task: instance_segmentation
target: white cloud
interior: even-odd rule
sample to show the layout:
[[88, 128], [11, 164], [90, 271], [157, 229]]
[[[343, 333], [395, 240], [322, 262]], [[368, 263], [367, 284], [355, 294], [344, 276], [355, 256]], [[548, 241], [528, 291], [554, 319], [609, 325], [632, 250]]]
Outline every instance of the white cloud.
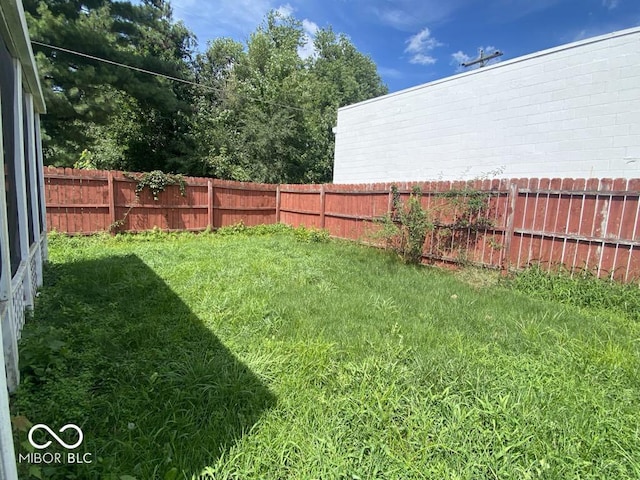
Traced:
[[406, 40], [407, 46], [404, 51], [412, 55], [408, 62], [413, 64], [428, 65], [434, 64], [437, 60], [433, 56], [428, 54], [431, 51], [442, 44], [433, 37], [429, 29], [425, 27], [420, 31]]
[[275, 9], [276, 12], [283, 17], [287, 17], [292, 15], [293, 14], [295, 10], [294, 9], [289, 3], [282, 5]]
[[405, 52], [414, 53], [418, 53], [431, 50], [436, 47], [441, 45], [436, 39], [431, 36], [431, 31], [427, 28], [425, 28], [419, 32], [408, 39], [406, 42], [408, 45], [405, 50]]
[[459, 51], [453, 54], [452, 53], [453, 62], [458, 65], [468, 62], [471, 58], [470, 56], [461, 51]]
[[[479, 47], [476, 55], [471, 56], [462, 51], [455, 52], [451, 55], [452, 57], [451, 64], [456, 66], [456, 72], [468, 71], [466, 70], [480, 68], [480, 64], [477, 64], [470, 67], [464, 67], [460, 64], [465, 63], [480, 57], [480, 50], [484, 51], [484, 56], [487, 56], [499, 50], [492, 46], [487, 46], [485, 47]], [[486, 65], [497, 63], [500, 62], [500, 57], [489, 60]]]
[[301, 59], [305, 60], [316, 55], [316, 51], [312, 40], [307, 40], [305, 44], [298, 48], [298, 54]]
[[430, 65], [435, 64], [437, 60], [434, 57], [420, 53], [418, 53], [413, 56], [409, 61], [410, 63], [415, 64], [426, 65]]
[[318, 25], [314, 22], [307, 19], [302, 20], [302, 24], [304, 31], [304, 45], [298, 48], [298, 54], [302, 59], [306, 59], [315, 55], [316, 53], [315, 47], [313, 43], [316, 34], [319, 29]]
[[602, 0], [602, 5], [608, 9], [611, 10], [615, 9], [618, 5], [619, 4], [619, 0]]
[[315, 36], [315, 35], [319, 29], [318, 25], [314, 22], [307, 19], [304, 19], [302, 22], [303, 28], [305, 32], [309, 35]]

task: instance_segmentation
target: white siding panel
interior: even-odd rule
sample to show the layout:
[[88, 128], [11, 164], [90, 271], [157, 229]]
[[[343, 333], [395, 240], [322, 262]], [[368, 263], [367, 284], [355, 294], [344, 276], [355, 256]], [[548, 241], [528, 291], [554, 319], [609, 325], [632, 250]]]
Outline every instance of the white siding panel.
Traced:
[[527, 176], [534, 177], [637, 177], [640, 139], [640, 30], [636, 28], [583, 41], [523, 57], [342, 108], [338, 112], [334, 174], [334, 183], [358, 183], [442, 179], [470, 179], [501, 169], [500, 178]]

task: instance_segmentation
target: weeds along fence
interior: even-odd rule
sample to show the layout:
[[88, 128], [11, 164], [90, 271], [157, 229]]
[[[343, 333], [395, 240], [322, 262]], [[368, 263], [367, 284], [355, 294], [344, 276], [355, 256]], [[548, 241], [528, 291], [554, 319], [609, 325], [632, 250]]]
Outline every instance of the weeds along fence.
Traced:
[[381, 226], [375, 220], [390, 212], [394, 207], [393, 185], [401, 199], [407, 199], [413, 186], [419, 185], [423, 193], [422, 204], [430, 213], [434, 225], [425, 242], [423, 256], [424, 263], [469, 264], [514, 271], [538, 263], [549, 270], [562, 265], [569, 269], [585, 270], [599, 276], [628, 282], [640, 278], [640, 179], [530, 179], [480, 180], [469, 182], [428, 182], [343, 185], [266, 185], [187, 177], [186, 195], [182, 196], [177, 186], [170, 186], [155, 199], [145, 190], [138, 199], [135, 194], [136, 182], [120, 172], [85, 171], [49, 168], [45, 172], [48, 228], [69, 233], [92, 233], [100, 231], [140, 231], [156, 227], [166, 230], [201, 230], [231, 225], [241, 221], [248, 225], [280, 222], [298, 226], [325, 228], [335, 237], [381, 244], [374, 236]]

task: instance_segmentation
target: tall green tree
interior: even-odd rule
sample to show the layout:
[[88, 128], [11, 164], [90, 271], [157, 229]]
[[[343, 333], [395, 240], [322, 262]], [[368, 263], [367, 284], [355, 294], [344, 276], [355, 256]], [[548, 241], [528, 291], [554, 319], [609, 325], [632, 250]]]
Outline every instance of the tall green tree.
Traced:
[[329, 26], [328, 28], [317, 31], [314, 41], [315, 53], [308, 61], [310, 77], [307, 110], [308, 129], [310, 138], [309, 147], [312, 151], [310, 155], [314, 160], [314, 167], [309, 173], [314, 176], [308, 179], [314, 181], [329, 181], [332, 177], [335, 140], [333, 129], [337, 121], [337, 108], [386, 94], [388, 90], [381, 80], [375, 64], [371, 58], [359, 52], [345, 35], [336, 35]]
[[332, 129], [336, 121], [338, 107], [387, 93], [372, 59], [358, 52], [346, 36], [336, 36], [331, 29], [319, 30], [315, 39], [315, 54], [303, 61], [299, 53], [306, 40], [302, 24], [292, 17], [283, 17], [272, 11], [261, 26], [250, 37], [244, 50], [240, 44], [225, 38], [211, 42], [208, 51], [197, 60], [203, 81], [217, 91], [217, 102], [206, 105], [199, 111], [198, 122], [212, 141], [201, 145], [202, 163], [210, 174], [240, 180], [294, 183], [331, 181], [332, 175], [334, 140]]
[[334, 133], [338, 107], [384, 94], [386, 90], [371, 59], [359, 52], [345, 35], [337, 35], [329, 28], [316, 32], [313, 55], [303, 59], [299, 53], [308, 40], [300, 20], [271, 12], [244, 44], [227, 38], [214, 39], [203, 53], [194, 56], [195, 38], [184, 25], [173, 20], [170, 5], [166, 0], [144, 0], [138, 4], [113, 0], [24, 0], [32, 38], [45, 43], [198, 83], [198, 87], [67, 53], [60, 48], [35, 47], [49, 112], [43, 119], [46, 162], [71, 166], [82, 156], [85, 163], [105, 168], [145, 171], [156, 169], [246, 181], [275, 182], [324, 182], [332, 180]]
[[245, 63], [244, 45], [229, 38], [217, 38], [210, 43], [205, 53], [198, 55], [196, 62], [196, 80], [202, 86], [194, 102], [194, 111], [193, 134], [197, 138], [198, 168], [197, 174], [213, 176], [219, 178], [249, 181], [256, 178], [252, 170], [252, 166], [244, 154], [240, 139], [239, 118], [240, 111], [237, 107], [236, 91], [237, 77], [234, 70], [241, 64]]
[[[63, 50], [35, 45], [36, 57], [44, 82], [48, 113], [43, 119], [45, 149], [48, 162], [69, 165], [86, 149], [109, 148], [107, 138], [120, 145], [119, 151], [110, 151], [112, 162], [141, 168], [163, 168], [173, 158], [188, 154], [190, 148], [181, 136], [188, 130], [183, 118], [189, 115], [192, 94], [189, 88], [169, 80], [68, 53]], [[144, 0], [140, 5], [110, 0], [25, 0], [25, 9], [32, 39], [37, 41], [143, 69], [183, 78], [192, 76], [191, 61], [194, 45], [193, 35], [182, 24], [173, 22], [169, 4], [162, 0]]]

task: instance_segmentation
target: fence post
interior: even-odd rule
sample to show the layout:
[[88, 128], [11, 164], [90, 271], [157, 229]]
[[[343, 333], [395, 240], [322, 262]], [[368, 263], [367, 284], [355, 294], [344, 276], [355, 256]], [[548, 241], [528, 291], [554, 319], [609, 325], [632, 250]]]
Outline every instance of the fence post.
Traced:
[[503, 274], [507, 274], [510, 266], [510, 258], [512, 240], [514, 233], [514, 220], [516, 204], [518, 196], [518, 185], [515, 181], [510, 184], [507, 200], [508, 206], [508, 215], [506, 220], [505, 233], [505, 237], [502, 254], [503, 255], [501, 264], [502, 272]]
[[320, 228], [323, 229], [325, 228], [325, 184], [321, 184], [320, 197]]
[[113, 175], [113, 171], [108, 171], [107, 174], [108, 185], [109, 207], [109, 220], [110, 224], [109, 229], [111, 234], [115, 234], [116, 213], [115, 204], [115, 184]]
[[214, 229], [214, 189], [213, 182], [210, 178], [207, 183], [208, 189], [208, 217], [209, 229]]
[[280, 215], [281, 201], [281, 197], [280, 184], [276, 184], [276, 223], [280, 223]]

